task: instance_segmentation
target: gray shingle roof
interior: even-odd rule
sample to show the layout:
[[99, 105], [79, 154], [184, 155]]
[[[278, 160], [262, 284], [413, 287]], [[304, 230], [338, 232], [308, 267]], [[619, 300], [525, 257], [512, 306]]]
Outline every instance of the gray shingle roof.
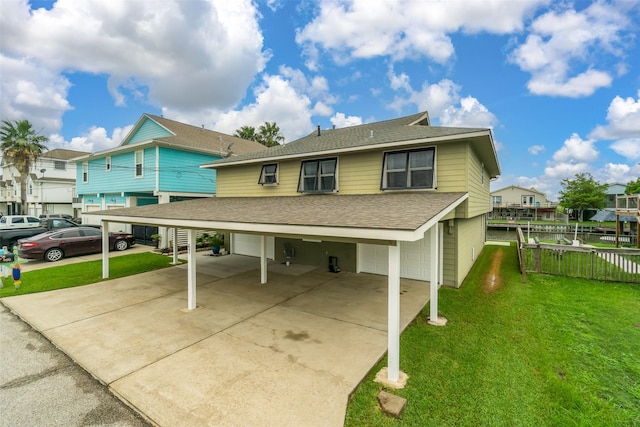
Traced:
[[162, 117], [149, 114], [144, 114], [148, 117], [157, 122], [175, 134], [175, 136], [155, 138], [155, 140], [181, 146], [226, 153], [228, 147], [232, 142], [231, 152], [239, 154], [260, 150], [265, 150], [264, 146], [254, 141], [247, 140], [219, 132], [179, 122]]
[[[125, 221], [154, 224], [161, 220], [187, 220], [200, 222], [209, 221], [247, 224], [290, 225], [317, 227], [338, 227], [414, 231], [442, 212], [448, 207], [466, 195], [466, 193], [422, 192], [403, 192], [397, 193], [362, 195], [319, 195], [264, 197], [236, 197], [210, 198], [87, 213], [85, 214], [115, 217], [120, 217]], [[148, 218], [154, 220], [145, 222]]]
[[42, 153], [41, 158], [46, 158], [60, 160], [69, 160], [76, 157], [89, 154], [88, 152], [71, 150], [63, 149], [54, 149], [49, 151]]
[[429, 126], [425, 111], [417, 114], [396, 119], [336, 129], [321, 130], [319, 137], [317, 131], [297, 140], [265, 150], [254, 152], [219, 160], [210, 165], [214, 166], [250, 160], [258, 160], [268, 158], [307, 155], [319, 152], [362, 147], [363, 148], [405, 141], [411, 141], [456, 136], [481, 132], [486, 132], [490, 130], [483, 128], [469, 128]]

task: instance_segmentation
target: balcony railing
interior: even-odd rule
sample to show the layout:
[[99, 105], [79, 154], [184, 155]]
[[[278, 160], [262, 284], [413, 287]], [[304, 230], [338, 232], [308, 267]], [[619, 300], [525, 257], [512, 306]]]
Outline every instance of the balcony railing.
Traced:
[[636, 194], [634, 195], [625, 195], [616, 197], [616, 213], [626, 215], [640, 216], [640, 194]]

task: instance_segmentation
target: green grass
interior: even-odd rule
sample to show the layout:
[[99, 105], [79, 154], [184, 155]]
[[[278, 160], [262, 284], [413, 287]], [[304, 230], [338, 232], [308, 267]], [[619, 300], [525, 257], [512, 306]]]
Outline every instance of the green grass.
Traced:
[[[15, 289], [10, 270], [8, 278], [1, 278], [4, 286], [0, 291], [0, 297], [4, 297], [78, 286], [103, 281], [102, 276], [102, 260], [97, 260], [65, 265], [49, 267], [37, 270], [24, 272], [21, 278], [22, 282], [19, 289]], [[149, 252], [135, 254], [113, 257], [109, 259], [110, 276], [107, 280], [150, 271], [170, 266], [173, 258]]]
[[[438, 310], [450, 321], [446, 327], [427, 326], [428, 306], [402, 334], [400, 368], [410, 376], [407, 387], [401, 390], [387, 390], [408, 400], [401, 421], [382, 414], [375, 397], [383, 387], [373, 381], [374, 375], [387, 363], [385, 358], [376, 366], [353, 394], [347, 410], [345, 426], [640, 426], [640, 286], [529, 274], [527, 284], [523, 284], [517, 269], [516, 251], [513, 247], [487, 247], [459, 290], [441, 288]], [[497, 285], [491, 290], [486, 284], [493, 261], [501, 257]]]

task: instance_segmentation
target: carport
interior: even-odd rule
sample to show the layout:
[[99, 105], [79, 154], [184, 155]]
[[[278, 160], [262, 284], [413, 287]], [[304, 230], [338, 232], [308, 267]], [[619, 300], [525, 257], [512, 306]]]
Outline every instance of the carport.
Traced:
[[[196, 230], [203, 229], [259, 235], [261, 244], [260, 283], [268, 284], [267, 269], [266, 236], [386, 245], [388, 250], [388, 362], [386, 382], [392, 386], [403, 386], [399, 364], [400, 306], [400, 255], [399, 242], [414, 242], [428, 237], [430, 248], [430, 323], [441, 326], [447, 320], [438, 317], [438, 278], [441, 267], [438, 263], [438, 222], [452, 216], [455, 209], [468, 198], [468, 193], [411, 192], [404, 193], [361, 195], [336, 195], [261, 197], [232, 197], [200, 199], [165, 204], [86, 213], [103, 221], [103, 242], [108, 242], [107, 235], [110, 223], [142, 224], [188, 230], [187, 310], [196, 309]], [[103, 247], [103, 278], [109, 278], [109, 261], [108, 248]], [[177, 252], [174, 246], [174, 258]]]

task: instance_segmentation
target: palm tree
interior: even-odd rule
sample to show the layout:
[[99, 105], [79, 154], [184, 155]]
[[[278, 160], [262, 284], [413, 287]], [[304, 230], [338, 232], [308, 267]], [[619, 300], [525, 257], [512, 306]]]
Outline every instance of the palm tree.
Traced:
[[234, 134], [234, 136], [244, 139], [254, 141], [256, 140], [256, 136], [255, 129], [253, 126], [242, 126], [242, 127], [236, 130]]
[[20, 175], [19, 179], [21, 192], [21, 212], [26, 213], [27, 191], [27, 178], [32, 165], [47, 147], [43, 144], [49, 140], [45, 136], [37, 135], [33, 129], [31, 124], [28, 120], [12, 121], [4, 120], [0, 129], [0, 139], [1, 143], [0, 147], [3, 157], [3, 162], [6, 164], [12, 163]]
[[271, 147], [279, 145], [283, 143], [285, 138], [281, 133], [278, 125], [274, 122], [270, 122], [266, 121], [264, 124], [259, 127], [258, 135], [257, 133], [256, 137], [256, 141], [266, 146], [267, 147]]

